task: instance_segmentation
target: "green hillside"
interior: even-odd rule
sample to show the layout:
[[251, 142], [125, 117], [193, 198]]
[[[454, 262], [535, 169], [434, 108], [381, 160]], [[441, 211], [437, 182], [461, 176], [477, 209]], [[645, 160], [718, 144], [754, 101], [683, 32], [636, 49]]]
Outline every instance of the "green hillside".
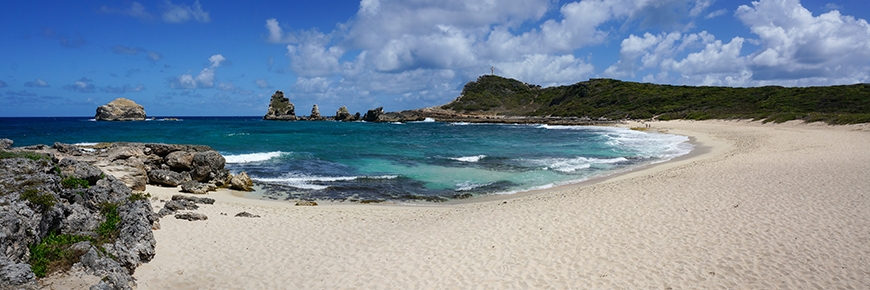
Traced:
[[466, 84], [460, 97], [441, 108], [468, 114], [492, 114], [514, 116], [544, 116], [605, 118], [614, 119], [647, 119], [655, 117], [661, 120], [678, 119], [755, 119], [777, 122], [799, 119], [812, 122], [821, 121], [833, 124], [842, 124], [870, 122], [870, 84], [864, 84], [822, 87], [788, 88], [775, 86], [748, 88], [676, 86], [629, 82], [607, 79], [593, 79], [571, 85], [545, 88], [502, 77], [486, 75]]

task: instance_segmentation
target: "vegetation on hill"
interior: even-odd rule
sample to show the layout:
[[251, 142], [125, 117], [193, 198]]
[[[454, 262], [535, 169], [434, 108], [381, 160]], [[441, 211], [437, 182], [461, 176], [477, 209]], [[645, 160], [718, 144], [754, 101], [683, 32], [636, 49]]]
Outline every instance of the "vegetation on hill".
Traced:
[[486, 75], [465, 85], [462, 96], [441, 108], [469, 114], [490, 114], [514, 116], [543, 116], [604, 118], [615, 119], [645, 119], [656, 118], [660, 120], [679, 119], [752, 119], [777, 122], [800, 120], [811, 122], [822, 121], [833, 124], [842, 124], [870, 122], [870, 84], [843, 85], [839, 86], [790, 88], [774, 86], [747, 88], [678, 86], [628, 82], [609, 79], [593, 79], [571, 85], [545, 88], [502, 77]]

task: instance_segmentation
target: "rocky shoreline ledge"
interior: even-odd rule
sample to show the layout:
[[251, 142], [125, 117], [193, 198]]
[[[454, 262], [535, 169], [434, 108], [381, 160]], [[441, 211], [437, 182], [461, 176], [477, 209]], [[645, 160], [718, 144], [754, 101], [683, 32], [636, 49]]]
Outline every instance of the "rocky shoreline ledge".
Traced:
[[208, 204], [214, 200], [180, 195], [167, 202], [158, 214], [153, 211], [150, 194], [142, 192], [147, 184], [174, 187], [180, 186], [183, 192], [203, 194], [221, 187], [250, 191], [252, 183], [245, 173], [234, 176], [226, 169], [224, 157], [207, 146], [146, 143], [103, 143], [85, 146], [56, 143], [52, 146], [40, 145], [12, 148], [13, 140], [0, 139], [0, 221], [4, 225], [0, 231], [0, 249], [6, 255], [0, 255], [0, 289], [39, 289], [38, 279], [58, 272], [81, 273], [101, 278], [91, 289], [131, 289], [137, 285], [132, 276], [137, 267], [154, 258], [156, 241], [151, 230], [159, 229], [159, 219], [167, 215], [173, 215], [178, 219], [197, 220], [207, 218], [200, 214], [175, 211], [196, 209], [196, 203]]

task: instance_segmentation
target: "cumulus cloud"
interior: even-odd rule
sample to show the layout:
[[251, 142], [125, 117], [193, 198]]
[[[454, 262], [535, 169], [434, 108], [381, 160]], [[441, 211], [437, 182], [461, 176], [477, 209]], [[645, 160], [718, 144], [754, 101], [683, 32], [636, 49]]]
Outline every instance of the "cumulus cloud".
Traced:
[[50, 85], [44, 80], [39, 78], [34, 81], [29, 81], [24, 84], [27, 87], [50, 87]]
[[85, 77], [84, 77], [69, 85], [63, 85], [63, 89], [75, 92], [84, 93], [91, 93], [95, 92], [96, 88], [91, 82], [93, 81]]
[[220, 54], [209, 56], [210, 67], [202, 69], [198, 75], [194, 76], [191, 74], [184, 74], [179, 77], [169, 79], [169, 84], [172, 89], [186, 89], [207, 88], [211, 88], [215, 86], [215, 69], [221, 65], [227, 59]]
[[145, 89], [144, 85], [140, 84], [133, 86], [126, 84], [124, 86], [118, 87], [106, 86], [99, 89], [103, 92], [118, 94], [122, 94], [130, 92], [140, 92], [145, 90]]
[[147, 59], [148, 59], [152, 61], [157, 61], [161, 59], [162, 59], [163, 56], [160, 53], [152, 51], [148, 51], [147, 54]]
[[162, 17], [165, 22], [174, 23], [183, 23], [193, 19], [198, 22], [205, 23], [210, 21], [209, 12], [203, 10], [199, 0], [195, 1], [192, 6], [181, 4], [173, 4], [171, 1], [167, 0], [164, 3], [164, 9]]
[[263, 79], [256, 79], [254, 83], [260, 88], [270, 88], [270, 86], [267, 80]]
[[118, 45], [114, 45], [111, 49], [113, 53], [127, 55], [136, 55], [145, 50], [141, 48], [129, 47]]

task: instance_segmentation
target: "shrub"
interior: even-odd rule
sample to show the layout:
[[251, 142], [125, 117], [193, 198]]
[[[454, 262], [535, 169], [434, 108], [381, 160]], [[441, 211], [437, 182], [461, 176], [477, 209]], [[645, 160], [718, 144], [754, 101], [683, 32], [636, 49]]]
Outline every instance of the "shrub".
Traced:
[[149, 200], [151, 197], [150, 193], [139, 192], [135, 192], [131, 194], [128, 199], [131, 202], [133, 202], [141, 200]]
[[95, 232], [99, 235], [101, 242], [113, 242], [115, 238], [117, 238], [119, 232], [117, 228], [117, 225], [121, 220], [117, 209], [118, 205], [113, 203], [103, 203], [101, 206], [101, 214], [105, 217], [105, 221], [100, 224]]
[[89, 188], [89, 182], [86, 180], [81, 179], [70, 176], [65, 178], [61, 181], [62, 186], [65, 188], [73, 189], [82, 188]]
[[25, 158], [30, 159], [35, 161], [46, 160], [50, 161], [51, 157], [47, 155], [33, 152], [14, 152], [10, 151], [0, 150], [0, 159], [15, 158]]
[[40, 194], [38, 190], [34, 189], [27, 189], [20, 195], [19, 200], [26, 200], [32, 205], [40, 207], [43, 211], [48, 209], [55, 205], [56, 201], [55, 197], [49, 193]]
[[90, 241], [91, 237], [72, 235], [58, 235], [51, 233], [39, 243], [30, 246], [30, 259], [31, 269], [37, 277], [43, 278], [48, 274], [60, 270], [67, 270], [71, 268], [74, 263], [76, 263], [84, 252], [70, 250], [70, 246], [81, 241]]

